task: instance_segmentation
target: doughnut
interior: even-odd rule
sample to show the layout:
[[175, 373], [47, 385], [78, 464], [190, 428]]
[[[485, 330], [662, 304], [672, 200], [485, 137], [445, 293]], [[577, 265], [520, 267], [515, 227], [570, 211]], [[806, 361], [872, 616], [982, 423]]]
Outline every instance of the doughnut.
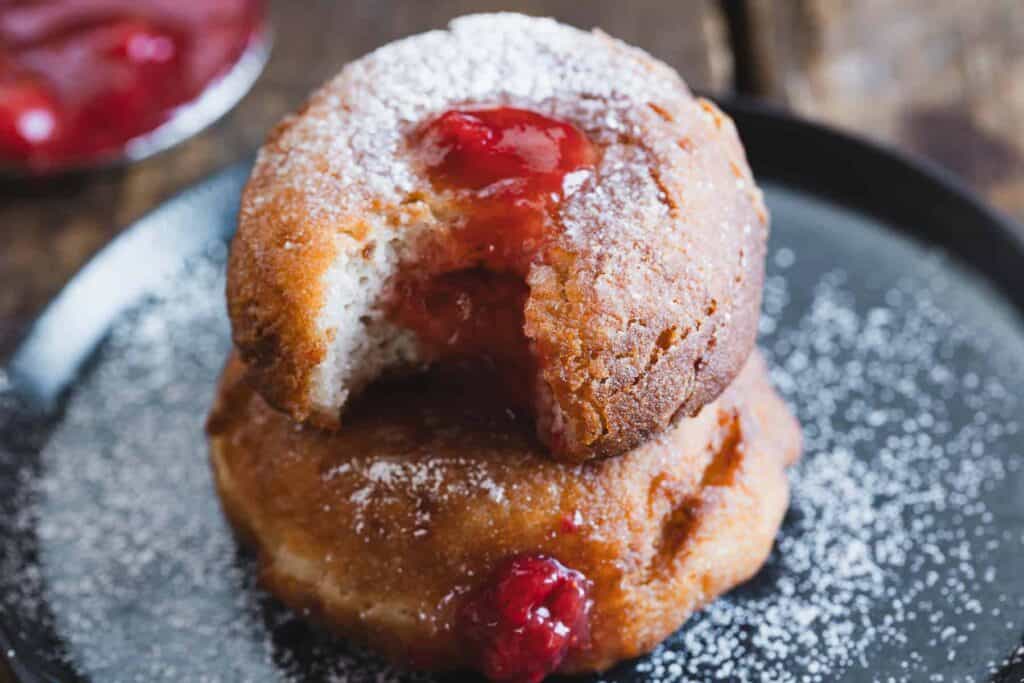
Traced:
[[573, 463], [628, 452], [718, 397], [738, 373], [754, 347], [769, 219], [732, 121], [708, 101], [694, 97], [672, 68], [598, 31], [586, 32], [543, 19], [505, 13], [458, 18], [448, 27], [391, 43], [348, 65], [268, 135], [245, 189], [229, 260], [227, 294], [233, 337], [255, 386], [267, 402], [295, 419], [329, 429], [340, 428], [349, 402], [376, 382], [442, 365], [480, 365], [495, 378], [491, 388], [529, 416], [552, 458]]
[[623, 456], [573, 464], [551, 460], [528, 419], [509, 409], [499, 395], [465, 391], [465, 381], [435, 372], [377, 383], [352, 402], [341, 430], [329, 431], [297, 423], [270, 407], [246, 380], [246, 368], [236, 356], [228, 362], [208, 424], [215, 484], [227, 517], [242, 540], [256, 550], [262, 583], [284, 603], [398, 662], [421, 669], [477, 669], [495, 680], [538, 681], [546, 674], [600, 671], [651, 650], [704, 604], [755, 574], [767, 557], [788, 502], [786, 468], [800, 456], [800, 432], [793, 418], [769, 384], [763, 362], [755, 351], [737, 380], [717, 400]]

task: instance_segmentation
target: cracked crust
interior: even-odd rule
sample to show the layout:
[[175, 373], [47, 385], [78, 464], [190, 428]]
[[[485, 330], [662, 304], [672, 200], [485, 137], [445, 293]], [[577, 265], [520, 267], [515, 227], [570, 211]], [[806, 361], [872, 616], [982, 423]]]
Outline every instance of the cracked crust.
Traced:
[[576, 465], [550, 461], [534, 441], [528, 427], [509, 418], [500, 405], [488, 406], [441, 381], [372, 388], [353, 406], [344, 428], [334, 434], [296, 425], [267, 406], [243, 381], [244, 368], [233, 358], [225, 372], [209, 425], [212, 462], [223, 507], [234, 527], [257, 551], [266, 587], [290, 606], [317, 614], [343, 636], [365, 643], [391, 658], [422, 668], [472, 668], [472, 658], [453, 623], [460, 596], [481, 582], [502, 559], [517, 553], [545, 553], [584, 573], [593, 583], [590, 649], [572, 653], [559, 670], [565, 674], [599, 670], [651, 650], [703, 605], [754, 574], [768, 555], [789, 499], [785, 468], [799, 457], [800, 439], [798, 425], [769, 385], [761, 358], [755, 352], [743, 373], [717, 402], [623, 457]]
[[407, 147], [407, 134], [430, 117], [457, 106], [509, 104], [569, 121], [585, 132], [603, 153], [597, 171], [562, 203], [558, 230], [529, 269], [524, 331], [539, 366], [535, 402], [538, 433], [558, 459], [576, 461], [625, 453], [716, 398], [735, 377], [754, 345], [769, 221], [732, 122], [709, 102], [694, 98], [675, 72], [646, 54], [598, 32], [587, 33], [546, 20], [503, 14], [464, 17], [445, 31], [430, 32], [388, 45], [353, 63], [312, 97], [304, 109], [277, 127], [261, 151], [244, 196], [228, 270], [228, 303], [235, 341], [263, 398], [298, 420], [336, 429], [346, 403], [388, 369], [417, 367], [426, 361], [414, 338], [383, 320], [378, 299], [402, 269], [416, 268], [417, 257], [455, 229], [449, 198], [432, 190]]

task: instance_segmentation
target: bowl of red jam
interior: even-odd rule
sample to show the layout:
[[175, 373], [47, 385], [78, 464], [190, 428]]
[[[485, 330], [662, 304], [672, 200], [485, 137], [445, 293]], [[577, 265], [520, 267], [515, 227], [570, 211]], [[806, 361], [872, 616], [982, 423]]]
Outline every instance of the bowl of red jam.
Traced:
[[0, 169], [18, 174], [43, 175], [69, 170], [91, 168], [142, 159], [194, 135], [230, 110], [249, 90], [265, 64], [270, 45], [264, 0], [0, 0]]

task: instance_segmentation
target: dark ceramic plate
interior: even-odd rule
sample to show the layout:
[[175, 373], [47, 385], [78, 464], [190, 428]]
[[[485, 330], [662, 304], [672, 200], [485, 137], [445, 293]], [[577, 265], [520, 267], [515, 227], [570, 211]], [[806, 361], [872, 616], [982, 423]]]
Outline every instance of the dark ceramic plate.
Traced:
[[[696, 616], [651, 656], [619, 666], [605, 680], [851, 680], [1020, 681], [1024, 602], [1024, 245], [1018, 227], [990, 211], [941, 173], [858, 140], [741, 103], [732, 107], [774, 216], [761, 343], [773, 366], [773, 380], [799, 415], [805, 429], [806, 455], [792, 473], [793, 500], [773, 555], [758, 576]], [[0, 650], [20, 680], [109, 681], [384, 681], [410, 678], [306, 625], [254, 587], [251, 559], [237, 550], [219, 513], [206, 464], [201, 425], [229, 342], [222, 300], [224, 248], [247, 169], [243, 164], [215, 176], [152, 213], [108, 247], [79, 274], [36, 323], [0, 377]]]

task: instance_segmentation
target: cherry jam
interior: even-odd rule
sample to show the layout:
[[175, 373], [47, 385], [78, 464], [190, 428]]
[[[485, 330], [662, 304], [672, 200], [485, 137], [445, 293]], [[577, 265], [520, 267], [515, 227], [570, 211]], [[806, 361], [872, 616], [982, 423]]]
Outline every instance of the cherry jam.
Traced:
[[522, 109], [505, 107], [488, 109], [448, 111], [423, 125], [413, 136], [413, 144], [436, 190], [449, 193], [459, 216], [448, 241], [437, 246], [418, 267], [419, 276], [399, 284], [391, 315], [401, 325], [416, 332], [421, 342], [432, 348], [439, 359], [485, 358], [496, 368], [512, 404], [526, 405], [532, 393], [533, 363], [523, 331], [523, 310], [528, 292], [524, 280], [530, 265], [557, 225], [557, 210], [566, 193], [593, 171], [598, 153], [585, 134], [571, 124]]
[[[487, 370], [487, 375], [497, 379], [510, 406], [528, 406], [532, 396], [532, 360], [523, 334], [525, 301], [529, 292], [521, 277], [475, 268], [444, 273], [427, 279], [413, 279], [400, 286], [398, 304], [393, 308], [392, 317], [405, 328], [415, 330], [420, 344], [428, 346], [440, 359], [448, 361], [469, 362], [476, 371]], [[487, 367], [480, 368], [481, 360]]]
[[522, 109], [501, 107], [490, 109], [446, 112], [427, 124], [419, 133], [418, 147], [431, 179], [436, 187], [455, 191], [464, 219], [447, 256], [454, 263], [464, 266], [479, 263], [493, 270], [514, 272], [523, 276], [554, 223], [552, 213], [563, 200], [568, 179], [575, 174], [577, 180], [593, 168], [598, 153], [584, 133], [571, 124]]
[[40, 171], [88, 163], [117, 154], [128, 142], [159, 127], [173, 116], [175, 109], [196, 99], [203, 91], [236, 63], [261, 30], [264, 10], [262, 0], [17, 0], [0, 3], [0, 162]]
[[492, 680], [516, 683], [536, 683], [554, 671], [573, 648], [586, 647], [589, 635], [588, 616], [592, 604], [588, 596], [590, 584], [582, 574], [566, 567], [553, 558], [540, 555], [515, 556], [498, 569], [487, 583], [464, 603], [460, 617], [460, 625], [466, 638], [477, 650], [478, 665], [483, 673]]

